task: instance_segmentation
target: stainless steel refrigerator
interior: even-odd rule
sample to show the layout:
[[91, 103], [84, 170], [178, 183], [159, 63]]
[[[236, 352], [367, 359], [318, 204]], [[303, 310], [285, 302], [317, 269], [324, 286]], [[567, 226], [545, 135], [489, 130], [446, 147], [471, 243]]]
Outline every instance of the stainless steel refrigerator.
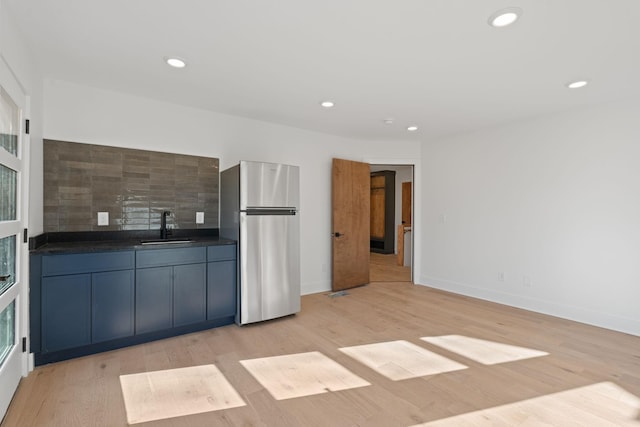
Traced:
[[237, 323], [245, 324], [272, 319], [300, 312], [300, 273], [299, 202], [299, 167], [265, 162], [242, 161], [237, 165], [221, 172], [220, 179], [220, 236], [236, 240], [238, 244], [239, 259], [238, 268], [239, 277]]

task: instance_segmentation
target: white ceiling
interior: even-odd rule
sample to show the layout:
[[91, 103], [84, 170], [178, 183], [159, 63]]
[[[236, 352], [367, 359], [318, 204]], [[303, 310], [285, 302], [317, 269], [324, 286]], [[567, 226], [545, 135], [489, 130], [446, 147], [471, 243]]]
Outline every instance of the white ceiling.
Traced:
[[[14, 20], [33, 52], [44, 76], [149, 97], [189, 106], [338, 135], [374, 140], [425, 140], [496, 125], [528, 117], [640, 96], [640, 0], [161, 0], [3, 0], [4, 11]], [[498, 9], [517, 5], [525, 12], [514, 26], [498, 29], [488, 26], [488, 17]], [[181, 70], [168, 68], [162, 58], [171, 54], [185, 58], [189, 65]], [[589, 87], [571, 91], [563, 85], [577, 78], [591, 80]], [[332, 110], [321, 109], [319, 102], [328, 98], [337, 104]], [[409, 124], [420, 126], [416, 133], [405, 131]], [[394, 125], [384, 125], [384, 118], [395, 118]]]

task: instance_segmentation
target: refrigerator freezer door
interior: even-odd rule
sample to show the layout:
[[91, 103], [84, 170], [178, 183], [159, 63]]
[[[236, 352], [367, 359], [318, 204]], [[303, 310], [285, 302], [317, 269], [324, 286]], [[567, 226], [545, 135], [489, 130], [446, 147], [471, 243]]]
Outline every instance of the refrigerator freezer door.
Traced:
[[240, 316], [239, 323], [243, 324], [267, 320], [299, 312], [300, 304], [299, 219], [297, 215], [247, 215], [242, 212], [240, 216], [241, 230], [241, 242], [240, 246], [241, 256], [240, 287]]
[[240, 162], [240, 210], [245, 210], [252, 207], [299, 207], [299, 167], [280, 164], [245, 161]]

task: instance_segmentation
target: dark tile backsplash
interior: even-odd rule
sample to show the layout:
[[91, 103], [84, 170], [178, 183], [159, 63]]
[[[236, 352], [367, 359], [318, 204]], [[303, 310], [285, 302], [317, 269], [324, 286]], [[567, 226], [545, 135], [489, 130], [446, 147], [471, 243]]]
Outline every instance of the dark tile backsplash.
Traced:
[[[219, 162], [218, 158], [210, 158], [50, 140], [44, 140], [44, 232], [118, 230], [142, 230], [159, 229], [162, 212], [166, 210], [172, 213], [167, 224], [172, 228], [218, 228]], [[97, 226], [97, 212], [109, 212], [109, 226]], [[206, 223], [195, 225], [196, 212], [204, 212]]]

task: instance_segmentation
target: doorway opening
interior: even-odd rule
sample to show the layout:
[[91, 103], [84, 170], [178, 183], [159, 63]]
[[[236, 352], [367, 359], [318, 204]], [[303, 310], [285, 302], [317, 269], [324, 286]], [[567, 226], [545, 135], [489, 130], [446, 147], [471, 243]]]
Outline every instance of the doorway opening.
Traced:
[[413, 282], [413, 238], [412, 225], [413, 209], [414, 165], [370, 164], [371, 180], [370, 259], [370, 282]]

